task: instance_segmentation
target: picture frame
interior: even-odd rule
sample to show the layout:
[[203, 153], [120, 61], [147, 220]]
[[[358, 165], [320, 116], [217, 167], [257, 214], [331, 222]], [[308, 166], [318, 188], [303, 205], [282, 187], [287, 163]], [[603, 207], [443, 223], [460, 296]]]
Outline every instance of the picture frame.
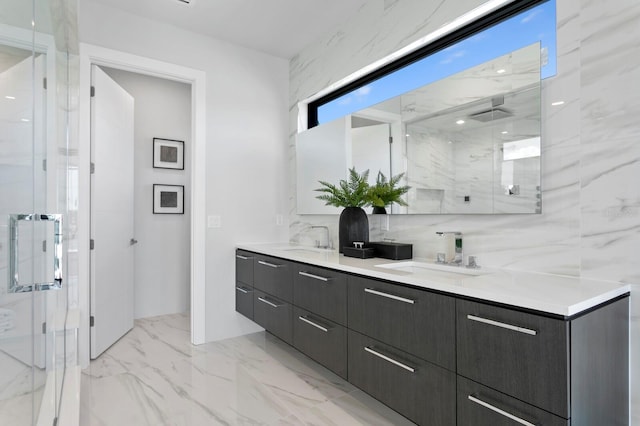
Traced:
[[184, 141], [160, 138], [153, 137], [153, 168], [167, 169], [184, 170]]
[[153, 214], [184, 214], [184, 185], [179, 185], [153, 184]]

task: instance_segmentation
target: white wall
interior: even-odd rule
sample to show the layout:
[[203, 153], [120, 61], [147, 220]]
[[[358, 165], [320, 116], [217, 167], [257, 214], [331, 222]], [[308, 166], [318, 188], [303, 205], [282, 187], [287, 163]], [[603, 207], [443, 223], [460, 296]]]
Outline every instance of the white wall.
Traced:
[[[558, 42], [558, 75], [544, 81], [542, 95], [542, 215], [424, 215], [394, 216], [390, 218], [390, 232], [381, 232], [377, 219], [371, 220], [372, 238], [386, 237], [413, 243], [415, 257], [434, 257], [437, 249], [436, 231], [460, 231], [464, 233], [466, 253], [477, 255], [480, 264], [619, 281], [632, 284], [631, 360], [640, 358], [640, 269], [636, 258], [640, 248], [640, 187], [634, 183], [640, 175], [640, 125], [640, 90], [634, 90], [640, 77], [640, 4], [635, 0], [614, 0], [606, 3], [587, 0], [557, 0]], [[297, 129], [298, 103], [365, 66], [405, 46], [482, 3], [482, 0], [445, 0], [441, 2], [425, 2], [421, 0], [387, 1], [377, 0], [366, 3], [358, 14], [293, 58], [290, 65], [290, 150], [295, 151], [294, 136]], [[310, 225], [328, 225], [337, 241], [337, 216], [296, 216], [295, 182], [292, 178], [290, 193], [291, 240], [300, 241]], [[632, 424], [640, 424], [640, 363], [631, 362]], [[554, 108], [550, 103], [564, 99], [565, 105]], [[295, 165], [292, 161], [290, 168], [295, 177]]]
[[276, 214], [286, 215], [288, 200], [287, 102], [288, 92], [288, 64], [285, 60], [145, 19], [89, 1], [80, 3], [80, 38], [83, 42], [204, 71], [206, 75], [206, 132], [207, 136], [206, 159], [206, 210], [201, 215], [220, 215], [222, 227], [206, 229], [206, 340], [225, 338], [260, 329], [256, 325], [235, 312], [235, 273], [234, 250], [237, 243], [248, 242], [286, 241], [288, 234], [287, 222], [282, 226], [276, 226]]
[[[188, 157], [192, 154], [191, 135], [191, 87], [187, 84], [110, 68], [101, 67], [135, 99], [134, 125], [134, 182], [135, 238], [139, 241], [135, 248], [134, 310], [135, 318], [141, 318], [189, 311], [190, 279], [189, 269], [190, 255], [190, 172]], [[185, 185], [184, 215], [166, 215], [152, 214], [153, 184]], [[153, 168], [153, 137], [185, 141], [185, 170], [177, 170]]]

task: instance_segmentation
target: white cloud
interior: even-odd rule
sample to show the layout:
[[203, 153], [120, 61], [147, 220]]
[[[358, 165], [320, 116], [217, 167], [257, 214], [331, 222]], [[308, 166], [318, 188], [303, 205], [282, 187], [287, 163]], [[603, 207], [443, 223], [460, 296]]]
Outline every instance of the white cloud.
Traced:
[[467, 54], [465, 50], [461, 50], [459, 51], [453, 52], [452, 54], [447, 56], [447, 57], [440, 61], [441, 64], [447, 64], [451, 63], [455, 60], [463, 57]]
[[372, 90], [371, 86], [364, 86], [358, 89], [357, 88], [356, 95], [359, 96], [364, 96], [368, 95], [371, 91]]
[[535, 10], [530, 13], [522, 18], [520, 22], [524, 24], [528, 23], [531, 21], [541, 13], [543, 12], [539, 9], [538, 9], [536, 10]]

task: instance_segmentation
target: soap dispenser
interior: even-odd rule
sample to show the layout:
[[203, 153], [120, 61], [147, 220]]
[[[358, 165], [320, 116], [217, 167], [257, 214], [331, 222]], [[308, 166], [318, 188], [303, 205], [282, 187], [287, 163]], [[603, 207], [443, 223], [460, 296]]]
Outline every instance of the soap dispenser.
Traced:
[[438, 247], [437, 263], [456, 264], [461, 265], [463, 264], [462, 239], [462, 234], [459, 232], [436, 232], [440, 240]]

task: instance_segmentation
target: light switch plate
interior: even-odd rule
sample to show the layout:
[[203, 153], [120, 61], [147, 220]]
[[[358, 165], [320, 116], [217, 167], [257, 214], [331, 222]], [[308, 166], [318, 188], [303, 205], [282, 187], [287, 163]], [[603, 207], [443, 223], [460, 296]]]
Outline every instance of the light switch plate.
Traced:
[[219, 215], [209, 215], [207, 219], [207, 224], [208, 228], [221, 228], [221, 216]]
[[277, 214], [276, 217], [276, 225], [278, 226], [282, 226], [283, 224], [283, 215], [281, 214]]

